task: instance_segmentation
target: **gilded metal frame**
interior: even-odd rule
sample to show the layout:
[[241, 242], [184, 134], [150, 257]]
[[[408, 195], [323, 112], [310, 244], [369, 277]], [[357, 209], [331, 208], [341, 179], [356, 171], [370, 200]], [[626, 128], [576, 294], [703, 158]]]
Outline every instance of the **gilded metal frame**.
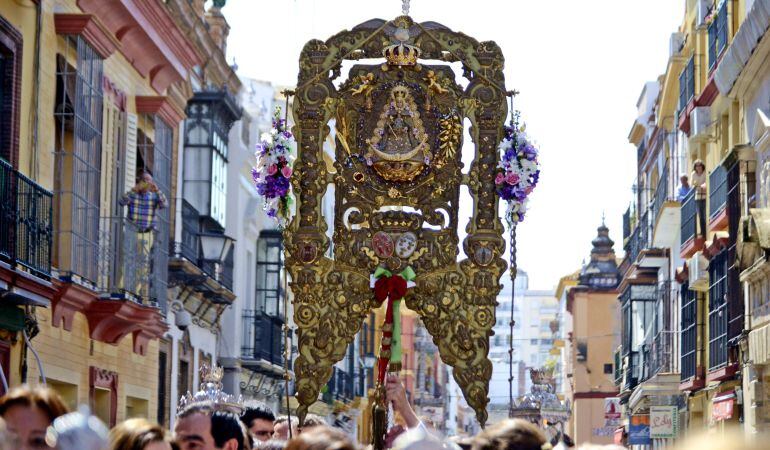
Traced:
[[[376, 19], [339, 33], [325, 41], [310, 40], [300, 54], [300, 70], [293, 108], [298, 154], [292, 183], [297, 202], [296, 214], [284, 233], [298, 335], [299, 355], [294, 364], [299, 418], [303, 418], [332, 373], [332, 366], [345, 356], [345, 351], [376, 304], [370, 285], [370, 275], [379, 264], [397, 271], [409, 264], [417, 272], [416, 285], [405, 297], [406, 305], [421, 316], [444, 362], [453, 367], [453, 374], [482, 426], [486, 422], [489, 384], [493, 369], [488, 357], [500, 277], [508, 266], [502, 257], [505, 247], [494, 182], [503, 127], [508, 112], [503, 73], [504, 60], [500, 48], [492, 41], [481, 42], [434, 22], [415, 23], [409, 16], [401, 16], [392, 21]], [[432, 157], [413, 163], [420, 167], [392, 180], [385, 179], [362, 155], [368, 133], [374, 129], [386, 94], [396, 86], [406, 86], [423, 112]], [[432, 65], [387, 64], [355, 65], [339, 90], [333, 84], [344, 60], [382, 59], [384, 48], [393, 47], [394, 38], [419, 49], [420, 60]], [[412, 232], [418, 236], [417, 250], [408, 258], [380, 258], [373, 249], [372, 236], [379, 231], [396, 235]], [[458, 206], [460, 185], [466, 185], [473, 199], [473, 212], [462, 247], [469, 258], [459, 261]], [[334, 258], [325, 256], [330, 245], [321, 202], [329, 184], [335, 184]], [[470, 119], [475, 155], [467, 176], [461, 172], [462, 120]], [[332, 118], [336, 128], [335, 171], [328, 171], [323, 158], [323, 145], [329, 135]], [[464, 89], [457, 84], [449, 63], [460, 61], [469, 85]], [[403, 40], [403, 31], [408, 30], [408, 42]]]

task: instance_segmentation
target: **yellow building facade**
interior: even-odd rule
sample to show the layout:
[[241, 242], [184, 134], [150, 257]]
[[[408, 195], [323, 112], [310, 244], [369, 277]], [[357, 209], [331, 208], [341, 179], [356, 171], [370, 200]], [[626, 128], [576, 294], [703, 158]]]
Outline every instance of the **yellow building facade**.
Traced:
[[[176, 217], [181, 132], [188, 98], [205, 83], [237, 89], [239, 84], [223, 57], [227, 26], [216, 7], [204, 13], [203, 2], [138, 0], [128, 2], [79, 0], [33, 1], [0, 2], [0, 167], [3, 231], [0, 240], [0, 363], [9, 386], [46, 384], [59, 392], [71, 408], [86, 403], [109, 425], [130, 417], [143, 417], [167, 423], [171, 408], [171, 355], [181, 359], [185, 345], [172, 352], [166, 340], [168, 307], [182, 289], [169, 284], [168, 270]], [[147, 172], [167, 201], [148, 218], [127, 215], [124, 197]], [[181, 305], [215, 321], [224, 305], [210, 305], [196, 293]], [[202, 364], [214, 356], [201, 354], [189, 359]], [[208, 22], [210, 31], [201, 34], [200, 22]], [[193, 388], [191, 375], [180, 388]], [[167, 350], [161, 359], [161, 342]], [[209, 68], [200, 69], [207, 57]]]

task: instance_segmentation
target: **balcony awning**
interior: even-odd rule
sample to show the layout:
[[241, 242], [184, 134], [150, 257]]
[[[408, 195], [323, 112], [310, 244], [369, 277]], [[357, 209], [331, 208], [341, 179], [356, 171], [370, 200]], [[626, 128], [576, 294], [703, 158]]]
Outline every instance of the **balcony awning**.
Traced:
[[735, 400], [736, 400], [736, 395], [734, 390], [723, 392], [714, 397], [712, 408], [712, 420], [719, 421], [729, 420], [733, 416]]

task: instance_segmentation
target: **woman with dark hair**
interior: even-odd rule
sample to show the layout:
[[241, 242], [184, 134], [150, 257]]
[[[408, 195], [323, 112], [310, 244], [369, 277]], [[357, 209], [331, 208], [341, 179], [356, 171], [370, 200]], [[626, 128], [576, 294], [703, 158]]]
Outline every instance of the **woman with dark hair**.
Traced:
[[110, 450], [171, 450], [171, 446], [169, 441], [163, 428], [144, 419], [138, 418], [123, 421], [110, 431]]
[[551, 450], [552, 446], [546, 439], [545, 434], [535, 425], [522, 419], [508, 419], [487, 428], [473, 439], [472, 450]]
[[56, 418], [68, 413], [68, 409], [55, 391], [45, 387], [37, 387], [21, 386], [13, 389], [0, 399], [0, 417], [5, 420], [9, 433], [15, 436], [20, 444], [19, 450], [43, 449], [48, 448], [45, 438], [47, 429]]
[[702, 160], [698, 159], [693, 163], [693, 171], [691, 175], [690, 180], [692, 187], [695, 191], [694, 195], [697, 209], [697, 226], [696, 235], [705, 238], [706, 236], [706, 209], [707, 187], [707, 180], [706, 167]]

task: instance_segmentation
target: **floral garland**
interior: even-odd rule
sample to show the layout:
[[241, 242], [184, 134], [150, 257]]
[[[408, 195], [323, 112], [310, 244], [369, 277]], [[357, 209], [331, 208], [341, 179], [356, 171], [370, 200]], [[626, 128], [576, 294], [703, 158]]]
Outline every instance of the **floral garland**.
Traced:
[[511, 127], [505, 126], [505, 135], [498, 147], [502, 155], [498, 166], [498, 170], [495, 180], [497, 194], [504, 200], [508, 202], [507, 216], [510, 223], [517, 223], [523, 221], [527, 208], [528, 197], [538, 183], [540, 172], [540, 166], [538, 162], [538, 150], [528, 139], [523, 126], [519, 128], [519, 111], [514, 113]]
[[286, 129], [286, 121], [281, 118], [281, 108], [276, 108], [270, 131], [262, 134], [256, 148], [257, 165], [252, 169], [252, 175], [258, 194], [264, 198], [264, 208], [268, 216], [276, 220], [282, 228], [287, 224], [291, 216], [291, 207], [293, 200], [290, 181], [292, 172], [294, 141], [292, 133]]

